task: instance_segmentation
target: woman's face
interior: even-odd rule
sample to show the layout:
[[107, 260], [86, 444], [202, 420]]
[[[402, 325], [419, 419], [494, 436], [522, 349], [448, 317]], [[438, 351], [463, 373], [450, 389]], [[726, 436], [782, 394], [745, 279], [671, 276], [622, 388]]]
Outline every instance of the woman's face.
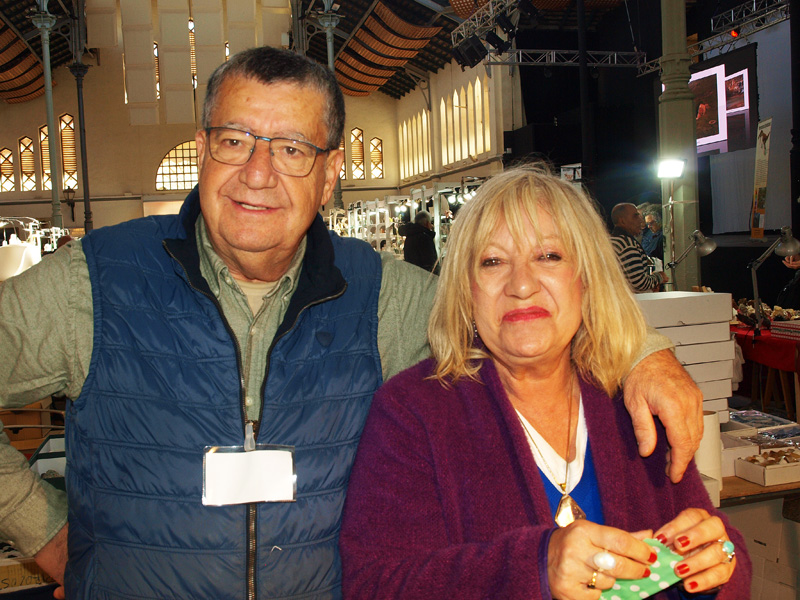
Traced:
[[472, 282], [473, 314], [479, 335], [494, 359], [508, 368], [523, 368], [563, 358], [565, 351], [568, 355], [571, 341], [581, 323], [582, 284], [575, 276], [575, 264], [573, 258], [565, 255], [565, 249], [557, 233], [551, 216], [540, 207], [538, 217], [542, 239], [536, 239], [532, 224], [528, 222], [529, 235], [521, 247], [515, 243], [504, 220], [498, 227], [487, 248], [480, 254], [476, 279]]

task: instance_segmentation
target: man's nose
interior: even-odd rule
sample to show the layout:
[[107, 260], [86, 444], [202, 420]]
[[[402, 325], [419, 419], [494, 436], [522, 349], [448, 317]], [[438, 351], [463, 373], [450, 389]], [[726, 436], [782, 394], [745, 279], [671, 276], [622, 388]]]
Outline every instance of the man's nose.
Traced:
[[276, 183], [279, 175], [273, 166], [273, 158], [270, 151], [270, 143], [262, 140], [257, 140], [248, 162], [243, 165], [240, 174], [240, 180], [251, 188], [270, 187]]

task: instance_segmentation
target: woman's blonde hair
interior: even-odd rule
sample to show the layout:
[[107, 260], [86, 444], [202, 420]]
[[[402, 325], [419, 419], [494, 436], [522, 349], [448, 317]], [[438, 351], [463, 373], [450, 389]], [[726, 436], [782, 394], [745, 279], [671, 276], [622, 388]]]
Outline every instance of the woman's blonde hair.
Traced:
[[482, 360], [491, 357], [481, 344], [474, 344], [473, 303], [471, 285], [475, 280], [481, 256], [499, 226], [505, 221], [512, 237], [517, 243], [531, 234], [527, 226], [530, 221], [537, 239], [542, 239], [537, 211], [540, 207], [551, 216], [568, 259], [574, 262], [576, 277], [582, 284], [582, 322], [572, 341], [572, 359], [581, 375], [597, 382], [607, 393], [612, 394], [618, 389], [638, 355], [646, 335], [646, 324], [612, 248], [606, 228], [593, 203], [585, 193], [577, 187], [554, 176], [547, 165], [539, 163], [513, 168], [491, 178], [480, 187], [476, 196], [460, 209], [447, 241], [446, 254], [428, 327], [431, 349], [437, 364], [434, 376], [444, 384], [465, 377], [475, 378]]

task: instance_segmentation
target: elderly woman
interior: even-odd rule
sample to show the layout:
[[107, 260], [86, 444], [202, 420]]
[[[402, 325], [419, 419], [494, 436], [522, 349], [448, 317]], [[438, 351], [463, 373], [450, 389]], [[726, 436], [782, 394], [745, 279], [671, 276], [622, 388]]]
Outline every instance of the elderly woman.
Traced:
[[646, 325], [617, 262], [602, 223], [590, 200], [579, 189], [550, 175], [543, 166], [513, 169], [490, 179], [457, 215], [428, 329], [433, 357], [389, 380], [375, 396], [351, 476], [340, 540], [345, 598], [414, 599], [596, 599], [619, 580], [659, 577], [650, 571], [657, 556], [646, 538], [656, 538], [681, 555], [673, 569], [681, 582], [661, 592], [663, 597], [680, 598], [708, 592], [721, 599], [749, 597], [750, 566], [742, 538], [711, 504], [693, 462], [680, 484], [671, 484], [666, 475], [668, 451], [663, 430], [659, 429], [659, 448], [646, 460], [639, 457], [631, 423], [619, 391], [645, 336]]

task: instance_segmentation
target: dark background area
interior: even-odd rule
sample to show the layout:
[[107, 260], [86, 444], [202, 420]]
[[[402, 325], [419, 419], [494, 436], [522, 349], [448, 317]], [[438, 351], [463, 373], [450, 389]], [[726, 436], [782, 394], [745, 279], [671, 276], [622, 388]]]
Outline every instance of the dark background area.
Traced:
[[[603, 67], [590, 70], [589, 87], [591, 129], [594, 137], [594, 169], [587, 182], [590, 191], [606, 215], [618, 202], [660, 202], [661, 186], [655, 172], [658, 155], [658, 98], [661, 86], [658, 72], [639, 77], [634, 67]], [[544, 157], [557, 165], [582, 162], [579, 68], [571, 66], [555, 67], [525, 66], [520, 68], [523, 101], [529, 125], [513, 132], [506, 132], [505, 148], [511, 150], [507, 163]], [[660, 9], [650, 3], [629, 3], [630, 22], [625, 4], [609, 12], [594, 30], [587, 32], [587, 50], [644, 51], [649, 61], [661, 56], [661, 32]], [[752, 297], [752, 284], [747, 265], [765, 251], [778, 232], [768, 232], [764, 242], [750, 241], [748, 231], [737, 235], [716, 236], [718, 247], [714, 253], [701, 259], [701, 283], [721, 292], [730, 292], [735, 299]], [[578, 33], [526, 28], [524, 19], [517, 37], [516, 47], [527, 49], [578, 49]], [[741, 0], [687, 4], [687, 35], [696, 34], [698, 41], [711, 37], [711, 17], [740, 5]], [[780, 257], [772, 255], [758, 270], [759, 291], [763, 301], [773, 306], [778, 294], [795, 273], [782, 265]], [[699, 230], [709, 233], [713, 231], [709, 156], [699, 156], [698, 161]], [[757, 81], [754, 72], [750, 84], [755, 88], [750, 98], [757, 97]], [[727, 54], [738, 54], [739, 48]], [[702, 68], [714, 63], [709, 60]]]

